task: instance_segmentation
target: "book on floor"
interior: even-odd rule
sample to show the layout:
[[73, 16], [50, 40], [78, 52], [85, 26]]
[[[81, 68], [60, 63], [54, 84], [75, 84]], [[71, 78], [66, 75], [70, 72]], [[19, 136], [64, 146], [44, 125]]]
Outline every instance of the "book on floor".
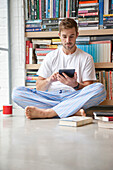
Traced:
[[62, 126], [67, 126], [76, 127], [85, 125], [93, 122], [93, 118], [91, 117], [77, 116], [71, 116], [73, 117], [61, 118], [59, 121], [59, 125]]
[[113, 129], [113, 121], [107, 121], [109, 122], [105, 121], [98, 121], [98, 127], [103, 128]]
[[102, 111], [100, 112], [96, 111], [98, 112], [94, 112], [93, 111], [94, 117], [101, 116], [113, 117], [113, 111]]
[[94, 118], [97, 120], [106, 121], [113, 121], [113, 116], [95, 116]]

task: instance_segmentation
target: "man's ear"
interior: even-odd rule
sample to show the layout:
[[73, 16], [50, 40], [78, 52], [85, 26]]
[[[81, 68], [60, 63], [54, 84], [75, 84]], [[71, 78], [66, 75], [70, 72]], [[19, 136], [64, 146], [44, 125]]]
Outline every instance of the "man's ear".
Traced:
[[58, 34], [59, 38], [61, 36], [59, 32]]
[[77, 32], [77, 34], [76, 39], [79, 35], [79, 32]]

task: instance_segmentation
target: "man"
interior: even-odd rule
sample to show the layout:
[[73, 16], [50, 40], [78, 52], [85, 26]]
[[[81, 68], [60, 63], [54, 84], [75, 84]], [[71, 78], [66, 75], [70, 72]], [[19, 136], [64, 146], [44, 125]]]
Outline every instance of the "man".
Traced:
[[[77, 38], [79, 33], [78, 32], [77, 24], [74, 20], [70, 18], [66, 18], [61, 21], [59, 28], [59, 36], [61, 40], [62, 44], [62, 48], [57, 49], [47, 54], [47, 55], [38, 72], [39, 76], [36, 83], [36, 90], [32, 90], [24, 87], [19, 87], [13, 91], [13, 100], [20, 106], [25, 109], [25, 114], [28, 119], [37, 118], [51, 118], [57, 116], [61, 118], [79, 114], [81, 108], [85, 110], [86, 109], [92, 106], [98, 105], [105, 99], [106, 95], [104, 87], [101, 83], [95, 83], [96, 78], [95, 75], [95, 71], [94, 64], [93, 60], [91, 56], [85, 52], [77, 48], [75, 44]], [[65, 76], [61, 76], [58, 71], [65, 68], [69, 69], [74, 68], [75, 70], [74, 77], [70, 78], [64, 72], [63, 75]], [[82, 111], [84, 115], [84, 111], [82, 110]]]

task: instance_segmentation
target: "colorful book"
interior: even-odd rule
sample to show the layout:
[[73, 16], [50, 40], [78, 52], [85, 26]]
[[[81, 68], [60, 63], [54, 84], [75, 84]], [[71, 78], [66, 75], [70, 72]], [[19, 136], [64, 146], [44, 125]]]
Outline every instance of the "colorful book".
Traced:
[[103, 29], [103, 22], [104, 8], [104, 0], [99, 0], [99, 25], [100, 29]]
[[62, 126], [67, 126], [76, 127], [85, 125], [93, 122], [93, 121], [92, 117], [77, 116], [73, 116], [71, 117], [63, 118], [59, 120], [59, 125]]
[[91, 1], [79, 1], [79, 4], [83, 4], [92, 3], [98, 3], [98, 0], [93, 0]]
[[29, 64], [29, 51], [30, 45], [30, 41], [26, 41], [26, 64]]

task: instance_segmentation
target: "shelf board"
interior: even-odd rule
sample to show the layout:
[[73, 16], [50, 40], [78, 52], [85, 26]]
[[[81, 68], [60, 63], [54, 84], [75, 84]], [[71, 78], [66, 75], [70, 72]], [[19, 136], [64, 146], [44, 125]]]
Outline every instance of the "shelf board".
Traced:
[[113, 63], [105, 62], [103, 63], [95, 63], [95, 68], [103, 68], [104, 69], [109, 68], [113, 68]]
[[[25, 32], [25, 37], [30, 38], [52, 38], [57, 37], [55, 38], [59, 37], [58, 33], [60, 32], [56, 31], [50, 31], [48, 32]], [[79, 35], [82, 36], [88, 36], [103, 35], [113, 35], [113, 29], [100, 29], [96, 30], [79, 30]]]
[[39, 69], [40, 65], [41, 64], [26, 64], [26, 69], [30, 70], [34, 70]]
[[[99, 69], [104, 68], [102, 69], [109, 68], [113, 68], [113, 63], [95, 63], [95, 68], [101, 68]], [[35, 69], [39, 69], [40, 65], [41, 64], [26, 64], [26, 69], [33, 69], [31, 70]]]

